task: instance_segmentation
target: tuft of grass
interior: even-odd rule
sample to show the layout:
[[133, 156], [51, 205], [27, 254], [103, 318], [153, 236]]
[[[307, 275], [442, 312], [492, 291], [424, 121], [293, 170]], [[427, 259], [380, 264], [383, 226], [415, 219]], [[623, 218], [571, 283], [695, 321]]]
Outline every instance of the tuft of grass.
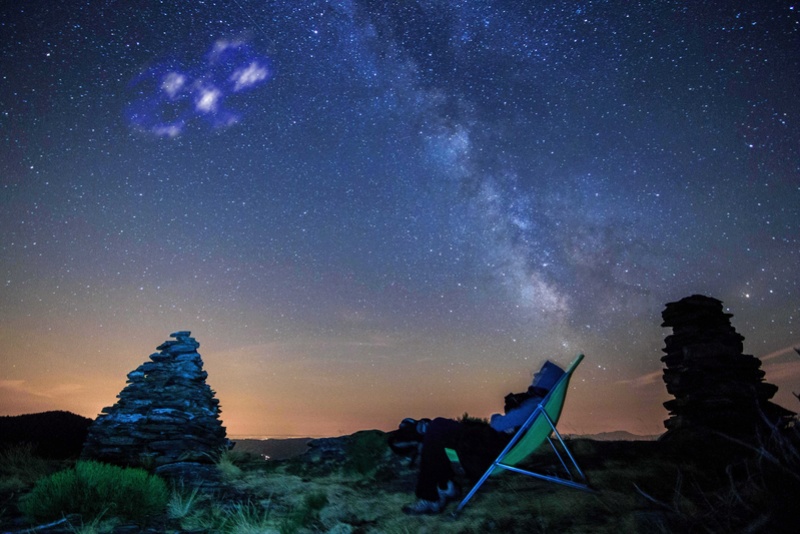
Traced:
[[191, 515], [195, 510], [200, 500], [199, 494], [200, 489], [197, 485], [188, 491], [181, 483], [180, 487], [174, 487], [171, 492], [169, 499], [166, 505], [167, 517], [170, 519], [181, 520]]
[[226, 516], [226, 512], [219, 502], [210, 502], [208, 506], [204, 507], [198, 507], [179, 521], [182, 530], [187, 531], [220, 532]]
[[233, 481], [241, 478], [243, 474], [243, 469], [237, 464], [242, 460], [241, 455], [230, 450], [226, 450], [221, 453], [216, 463], [218, 469], [222, 476], [223, 480], [229, 481]]
[[139, 521], [164, 511], [169, 494], [165, 481], [138, 468], [124, 468], [92, 461], [78, 461], [74, 468], [57, 472], [38, 481], [31, 492], [20, 499], [19, 508], [26, 516], [35, 521], [47, 521], [59, 518], [66, 514], [78, 514], [91, 521], [108, 513], [108, 517]]
[[191, 531], [214, 532], [226, 534], [263, 534], [278, 533], [279, 529], [275, 520], [271, 517], [270, 502], [262, 503], [250, 501], [246, 502], [224, 503], [217, 501], [208, 501], [204, 500], [201, 504], [189, 511], [186, 516], [180, 519], [180, 526], [183, 531]]
[[0, 491], [18, 491], [32, 486], [38, 479], [50, 473], [53, 468], [53, 462], [42, 458], [35, 454], [34, 446], [28, 443], [22, 443], [9, 446], [0, 451]]
[[237, 503], [233, 508], [227, 511], [222, 523], [222, 531], [228, 534], [261, 534], [275, 532], [279, 531], [273, 525], [270, 519], [269, 509], [253, 503]]
[[102, 515], [92, 519], [91, 521], [85, 522], [81, 519], [79, 525], [68, 524], [68, 529], [71, 534], [104, 534], [113, 532], [114, 528], [119, 525], [119, 520], [114, 518], [108, 519], [104, 519]]

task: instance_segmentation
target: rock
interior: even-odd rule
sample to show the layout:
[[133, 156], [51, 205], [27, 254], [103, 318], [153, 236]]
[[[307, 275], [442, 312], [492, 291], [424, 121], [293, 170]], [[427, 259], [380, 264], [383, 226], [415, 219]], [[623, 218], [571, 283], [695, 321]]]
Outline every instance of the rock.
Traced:
[[216, 466], [197, 462], [182, 461], [159, 466], [155, 469], [155, 473], [166, 478], [177, 480], [181, 480], [185, 483], [191, 486], [221, 487], [220, 473]]
[[794, 413], [768, 401], [778, 391], [776, 386], [763, 381], [764, 371], [760, 369], [761, 361], [753, 356], [743, 354], [743, 337], [729, 324], [732, 314], [724, 313], [721, 300], [701, 295], [693, 295], [676, 302], [668, 303], [662, 314], [664, 327], [672, 327], [674, 333], [665, 338], [665, 356], [660, 359], [667, 367], [662, 374], [667, 390], [675, 399], [663, 403], [671, 415], [664, 423], [668, 431], [661, 439], [671, 439], [677, 437], [700, 437], [709, 433], [750, 441], [769, 426], [783, 426]]
[[212, 463], [222, 452], [231, 446], [220, 418], [219, 402], [206, 382], [207, 373], [202, 369], [203, 363], [197, 350], [199, 343], [186, 331], [179, 331], [170, 335], [175, 338], [159, 345], [158, 352], [151, 355], [150, 360], [128, 374], [127, 384], [118, 396], [118, 402], [110, 407], [106, 407], [90, 427], [80, 456], [86, 459], [93, 459], [120, 465], [143, 465], [159, 469], [164, 473], [177, 473], [184, 475], [189, 471], [199, 474], [193, 478], [212, 471], [198, 466]]

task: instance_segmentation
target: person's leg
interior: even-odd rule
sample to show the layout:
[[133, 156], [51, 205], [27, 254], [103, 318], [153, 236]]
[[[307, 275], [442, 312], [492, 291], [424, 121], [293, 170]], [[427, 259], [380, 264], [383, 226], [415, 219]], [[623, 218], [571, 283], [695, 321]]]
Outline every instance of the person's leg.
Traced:
[[497, 432], [488, 425], [478, 424], [465, 424], [461, 436], [461, 442], [454, 448], [458, 454], [463, 468], [468, 479], [473, 483], [479, 479], [491, 465], [511, 438], [511, 434]]
[[455, 448], [460, 441], [463, 430], [462, 424], [451, 419], [437, 418], [430, 423], [424, 436], [422, 451], [420, 461], [420, 468], [416, 490], [416, 496], [421, 499], [432, 501], [439, 501], [439, 488], [445, 489], [454, 476], [450, 460], [446, 453], [444, 448]]

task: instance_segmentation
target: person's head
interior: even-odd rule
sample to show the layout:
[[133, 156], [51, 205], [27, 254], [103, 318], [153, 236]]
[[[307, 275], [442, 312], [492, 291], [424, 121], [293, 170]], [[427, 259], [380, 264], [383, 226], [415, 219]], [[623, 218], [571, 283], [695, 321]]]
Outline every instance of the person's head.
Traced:
[[531, 385], [536, 388], [540, 388], [549, 391], [558, 381], [565, 372], [563, 369], [556, 364], [548, 360], [542, 365], [541, 369], [534, 374], [534, 377]]

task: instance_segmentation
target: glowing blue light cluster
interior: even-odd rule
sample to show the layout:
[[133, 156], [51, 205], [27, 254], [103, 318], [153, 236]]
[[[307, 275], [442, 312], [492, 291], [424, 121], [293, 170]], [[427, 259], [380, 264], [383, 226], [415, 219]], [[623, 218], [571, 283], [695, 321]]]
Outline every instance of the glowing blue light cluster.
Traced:
[[232, 108], [231, 97], [263, 85], [272, 77], [273, 72], [267, 59], [254, 53], [245, 42], [220, 40], [215, 42], [199, 67], [194, 69], [176, 62], [164, 62], [143, 72], [130, 85], [132, 98], [127, 110], [127, 116], [131, 125], [138, 129], [162, 137], [177, 137], [195, 120], [199, 119], [214, 128], [223, 128], [238, 123], [241, 119], [241, 113]]

